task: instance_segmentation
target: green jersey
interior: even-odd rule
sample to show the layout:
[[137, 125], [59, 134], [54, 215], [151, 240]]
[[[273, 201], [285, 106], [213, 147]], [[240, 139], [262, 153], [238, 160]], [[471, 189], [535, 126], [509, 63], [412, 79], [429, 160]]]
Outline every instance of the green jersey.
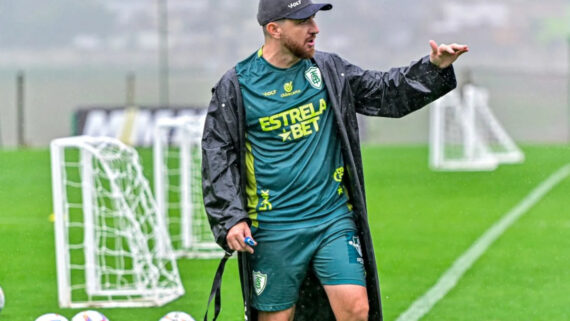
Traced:
[[350, 215], [350, 206], [342, 181], [344, 165], [333, 112], [329, 106], [328, 97], [318, 68], [310, 59], [303, 59], [288, 69], [281, 69], [271, 65], [262, 57], [262, 49], [237, 65], [236, 69], [244, 102], [246, 119], [246, 153], [248, 212], [255, 227], [273, 230], [280, 230], [314, 226], [335, 218], [340, 218]]

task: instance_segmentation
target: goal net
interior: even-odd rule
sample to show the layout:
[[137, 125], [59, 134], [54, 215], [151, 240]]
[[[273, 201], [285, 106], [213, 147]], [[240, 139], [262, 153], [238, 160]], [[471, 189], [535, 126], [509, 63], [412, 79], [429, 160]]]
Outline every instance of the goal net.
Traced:
[[137, 152], [114, 138], [79, 136], [53, 140], [51, 144], [52, 176], [54, 206], [59, 304], [63, 307], [129, 307], [160, 306], [184, 294], [175, 258], [170, 246], [169, 236], [157, 210], [148, 182], [143, 175]]
[[430, 166], [436, 170], [494, 170], [500, 163], [518, 163], [524, 161], [524, 155], [503, 128], [489, 107], [489, 95], [486, 90], [470, 85], [463, 87], [463, 97], [460, 96], [460, 91], [456, 90], [449, 93], [435, 102], [430, 111]]
[[172, 245], [177, 255], [190, 258], [218, 258], [223, 256], [224, 252], [215, 242], [207, 220], [203, 204], [201, 178], [201, 139], [205, 119], [205, 115], [193, 115], [173, 118], [165, 118], [158, 121], [155, 129], [153, 149], [154, 165], [154, 181], [155, 193], [159, 210], [165, 218], [167, 227], [171, 237]]

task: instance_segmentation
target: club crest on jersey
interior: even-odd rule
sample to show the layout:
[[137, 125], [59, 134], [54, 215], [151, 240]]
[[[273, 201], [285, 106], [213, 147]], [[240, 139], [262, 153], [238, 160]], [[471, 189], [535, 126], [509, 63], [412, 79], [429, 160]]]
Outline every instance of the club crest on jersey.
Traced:
[[267, 284], [267, 275], [257, 271], [253, 271], [253, 277], [254, 289], [257, 295], [261, 295], [265, 288]]
[[319, 90], [323, 88], [323, 85], [321, 73], [319, 68], [313, 66], [306, 70], [305, 75], [306, 78], [311, 86]]

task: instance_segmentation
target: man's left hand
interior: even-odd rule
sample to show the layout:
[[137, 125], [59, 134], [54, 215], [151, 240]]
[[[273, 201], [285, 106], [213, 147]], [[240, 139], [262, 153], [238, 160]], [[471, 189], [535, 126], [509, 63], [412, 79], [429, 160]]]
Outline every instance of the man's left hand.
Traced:
[[469, 51], [468, 46], [465, 45], [453, 44], [448, 45], [444, 44], [437, 45], [436, 41], [430, 40], [429, 44], [431, 48], [430, 58], [430, 62], [438, 67], [442, 69], [449, 66], [462, 54]]

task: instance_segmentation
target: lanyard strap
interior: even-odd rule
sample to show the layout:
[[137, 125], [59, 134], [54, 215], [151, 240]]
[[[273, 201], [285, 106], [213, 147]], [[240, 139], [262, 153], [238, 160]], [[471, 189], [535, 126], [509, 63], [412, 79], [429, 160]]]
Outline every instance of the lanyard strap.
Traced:
[[215, 296], [215, 304], [214, 317], [212, 321], [216, 320], [221, 310], [221, 287], [222, 277], [227, 260], [231, 257], [232, 253], [226, 252], [224, 256], [221, 260], [217, 269], [212, 286], [210, 296], [208, 301], [207, 308], [204, 318], [204, 321], [208, 321], [208, 312], [210, 304]]

